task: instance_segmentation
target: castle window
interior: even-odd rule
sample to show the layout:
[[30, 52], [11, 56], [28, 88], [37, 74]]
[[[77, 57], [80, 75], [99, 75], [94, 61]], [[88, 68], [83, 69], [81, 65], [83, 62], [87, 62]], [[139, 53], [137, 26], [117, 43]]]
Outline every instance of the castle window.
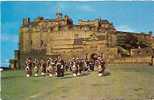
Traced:
[[41, 40], [40, 45], [42, 48], [43, 44], [43, 40]]
[[77, 39], [74, 39], [74, 44], [77, 45], [82, 45], [83, 42], [81, 38]]
[[31, 46], [32, 44], [32, 39], [30, 42]]
[[75, 34], [74, 40], [74, 44], [77, 45], [82, 45], [83, 41], [81, 40], [83, 39], [79, 37], [79, 34]]
[[146, 54], [150, 53], [148, 52], [150, 51], [146, 51]]
[[78, 38], [79, 36], [79, 34], [75, 34], [74, 37], [74, 38]]
[[141, 51], [137, 51], [137, 54], [141, 54]]

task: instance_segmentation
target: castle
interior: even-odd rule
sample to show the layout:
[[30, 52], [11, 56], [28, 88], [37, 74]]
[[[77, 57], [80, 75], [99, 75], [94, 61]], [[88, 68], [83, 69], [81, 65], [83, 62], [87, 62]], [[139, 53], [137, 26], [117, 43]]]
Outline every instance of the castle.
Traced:
[[[112, 59], [117, 58], [123, 54], [119, 50], [124, 51], [123, 49], [119, 49], [119, 48], [122, 44], [125, 45], [127, 38], [130, 37], [134, 36], [140, 39], [147, 40], [145, 41], [150, 41], [151, 48], [154, 48], [154, 38], [152, 34], [136, 33], [124, 32], [116, 30], [112, 23], [107, 20], [101, 19], [100, 18], [92, 20], [79, 20], [79, 24], [73, 24], [73, 20], [68, 16], [67, 15], [63, 16], [62, 13], [58, 12], [55, 19], [44, 19], [43, 17], [39, 17], [33, 21], [30, 20], [30, 18], [24, 18], [23, 21], [21, 28], [20, 26], [19, 45], [19, 50], [15, 50], [15, 59], [11, 61], [13, 62], [17, 65], [16, 66], [20, 67], [24, 66], [24, 62], [26, 58], [30, 56], [33, 58], [45, 58], [53, 56], [57, 56], [59, 55], [63, 57], [66, 59], [73, 57], [89, 57], [94, 53], [103, 55], [106, 59], [107, 61], [112, 63]], [[131, 48], [131, 50], [128, 55], [131, 56], [135, 56], [137, 54], [138, 50]], [[140, 52], [145, 52], [146, 50], [147, 55], [151, 55], [153, 51], [149, 51], [153, 49], [143, 49], [145, 50], [140, 50]], [[140, 53], [138, 54], [142, 54], [144, 53]]]

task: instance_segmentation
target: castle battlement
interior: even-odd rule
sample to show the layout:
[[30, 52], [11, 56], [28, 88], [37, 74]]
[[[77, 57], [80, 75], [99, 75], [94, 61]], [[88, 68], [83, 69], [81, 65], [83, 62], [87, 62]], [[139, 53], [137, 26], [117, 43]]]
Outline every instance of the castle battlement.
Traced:
[[113, 23], [111, 23], [107, 20], [98, 19], [92, 20], [84, 20], [80, 19], [79, 22], [79, 24], [73, 24], [73, 20], [68, 16], [66, 14], [63, 18], [62, 14], [57, 14], [57, 17], [54, 19], [44, 19], [43, 17], [39, 17], [34, 20], [35, 21], [30, 21], [30, 18], [24, 18], [23, 21], [22, 25], [20, 29], [21, 32], [47, 32], [60, 31], [75, 30], [92, 31], [100, 31], [104, 32], [107, 31], [111, 32], [115, 32], [116, 30], [112, 24]]

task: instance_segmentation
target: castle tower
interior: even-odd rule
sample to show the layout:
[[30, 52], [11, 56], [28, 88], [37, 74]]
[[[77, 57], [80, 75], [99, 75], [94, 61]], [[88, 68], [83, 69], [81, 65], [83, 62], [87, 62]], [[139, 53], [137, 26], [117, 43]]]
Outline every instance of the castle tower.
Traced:
[[62, 15], [60, 7], [60, 3], [58, 1], [57, 6], [56, 17], [57, 19], [61, 19], [62, 17]]

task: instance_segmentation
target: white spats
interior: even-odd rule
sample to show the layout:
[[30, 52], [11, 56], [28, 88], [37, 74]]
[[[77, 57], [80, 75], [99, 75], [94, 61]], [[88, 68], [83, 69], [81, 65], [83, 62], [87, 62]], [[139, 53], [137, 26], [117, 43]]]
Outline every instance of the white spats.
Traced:
[[46, 74], [42, 72], [41, 75], [45, 75]]
[[102, 76], [102, 73], [99, 73], [98, 76]]
[[80, 73], [77, 73], [78, 76], [80, 76]]
[[33, 75], [36, 77], [39, 75], [36, 73]]
[[26, 77], [30, 77], [30, 75], [28, 74], [26, 74]]
[[73, 76], [76, 77], [77, 76], [74, 72]]
[[50, 74], [49, 73], [49, 77], [52, 77], [54, 75]]

